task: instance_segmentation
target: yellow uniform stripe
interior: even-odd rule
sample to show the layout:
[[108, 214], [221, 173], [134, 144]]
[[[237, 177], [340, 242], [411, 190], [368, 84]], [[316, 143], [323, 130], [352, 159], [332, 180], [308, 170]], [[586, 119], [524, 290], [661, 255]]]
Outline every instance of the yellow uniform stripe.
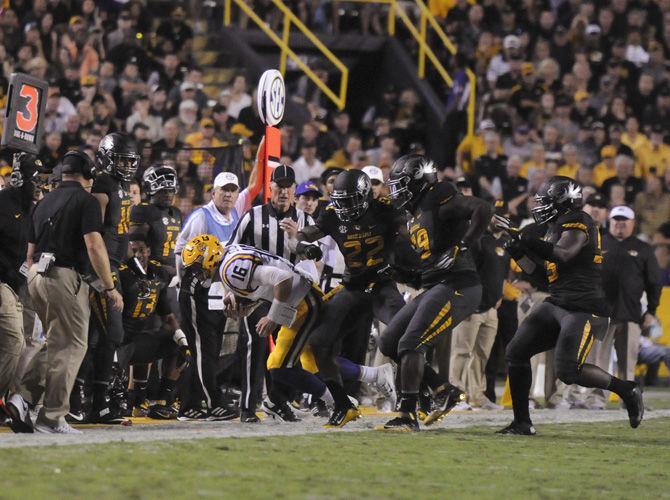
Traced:
[[587, 226], [582, 223], [567, 223], [562, 225], [563, 228], [568, 229], [578, 229], [588, 233]]
[[450, 326], [451, 326], [453, 318], [450, 315], [445, 322], [433, 333], [422, 341], [419, 345], [420, 346], [428, 342]]
[[592, 347], [594, 342], [595, 338], [592, 334], [588, 343], [585, 349], [581, 359], [580, 358], [579, 366], [582, 366], [585, 362]]
[[582, 357], [583, 349], [587, 343], [589, 335], [591, 331], [591, 325], [590, 320], [587, 320], [584, 326], [582, 337], [580, 343], [578, 350], [578, 362]]
[[430, 334], [431, 330], [435, 328], [446, 314], [450, 311], [451, 307], [451, 300], [445, 304], [445, 305], [440, 311], [428, 328], [423, 333], [420, 338], [424, 338], [426, 336]]

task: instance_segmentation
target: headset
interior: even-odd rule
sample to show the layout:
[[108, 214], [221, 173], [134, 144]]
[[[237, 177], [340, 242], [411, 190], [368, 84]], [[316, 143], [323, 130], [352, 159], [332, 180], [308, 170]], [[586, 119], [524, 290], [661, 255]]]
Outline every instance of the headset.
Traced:
[[73, 150], [66, 153], [62, 160], [64, 164], [67, 158], [78, 159], [79, 161], [79, 165], [74, 164], [72, 165], [63, 165], [62, 174], [66, 175], [71, 174], [81, 173], [85, 179], [90, 180], [95, 178], [97, 171], [95, 164], [85, 152], [78, 150]]

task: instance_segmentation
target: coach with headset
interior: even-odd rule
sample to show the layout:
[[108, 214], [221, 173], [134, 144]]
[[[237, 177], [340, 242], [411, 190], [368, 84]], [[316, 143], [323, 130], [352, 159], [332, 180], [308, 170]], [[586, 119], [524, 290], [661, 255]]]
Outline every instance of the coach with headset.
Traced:
[[91, 264], [112, 307], [120, 311], [123, 307], [122, 297], [115, 288], [110, 269], [109, 259], [102, 236], [103, 224], [100, 207], [95, 197], [89, 192], [95, 172], [95, 167], [91, 159], [81, 151], [70, 151], [62, 159], [62, 181], [58, 188], [48, 194], [37, 206], [32, 216], [27, 256], [28, 272], [28, 289], [35, 308], [45, 328], [48, 346], [44, 404], [36, 420], [35, 430], [47, 433], [80, 433], [67, 424], [64, 417], [69, 412], [69, 398], [79, 367], [87, 349], [87, 338], [90, 313], [89, 298], [89, 286], [83, 278]]

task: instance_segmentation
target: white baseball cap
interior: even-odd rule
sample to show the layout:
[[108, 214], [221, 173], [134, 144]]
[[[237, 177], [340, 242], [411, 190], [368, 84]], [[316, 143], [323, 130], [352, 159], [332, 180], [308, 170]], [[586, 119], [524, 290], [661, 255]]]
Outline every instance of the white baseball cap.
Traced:
[[239, 183], [238, 179], [236, 175], [230, 172], [223, 172], [218, 174], [214, 180], [214, 186], [215, 188], [219, 187], [223, 187], [230, 184], [234, 185], [239, 188]]
[[635, 214], [633, 210], [629, 207], [624, 205], [620, 205], [612, 208], [609, 214], [609, 218], [612, 219], [620, 217], [631, 220], [635, 220]]
[[504, 38], [503, 43], [503, 47], [506, 49], [516, 48], [520, 48], [521, 44], [521, 42], [520, 38], [514, 35], [508, 35]]
[[384, 181], [383, 173], [381, 169], [373, 165], [369, 165], [362, 168], [362, 171], [372, 180], [376, 180], [383, 183]]

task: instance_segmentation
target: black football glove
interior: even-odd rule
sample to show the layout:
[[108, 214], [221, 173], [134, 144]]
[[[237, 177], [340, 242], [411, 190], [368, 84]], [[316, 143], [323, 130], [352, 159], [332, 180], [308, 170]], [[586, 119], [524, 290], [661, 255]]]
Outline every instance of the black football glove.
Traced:
[[193, 362], [193, 358], [192, 353], [189, 347], [184, 345], [178, 347], [179, 352], [177, 362], [177, 367], [180, 371], [184, 370], [190, 366]]
[[311, 244], [303, 241], [297, 243], [296, 250], [297, 254], [304, 257], [309, 260], [319, 260], [323, 257], [323, 252], [318, 244]]

